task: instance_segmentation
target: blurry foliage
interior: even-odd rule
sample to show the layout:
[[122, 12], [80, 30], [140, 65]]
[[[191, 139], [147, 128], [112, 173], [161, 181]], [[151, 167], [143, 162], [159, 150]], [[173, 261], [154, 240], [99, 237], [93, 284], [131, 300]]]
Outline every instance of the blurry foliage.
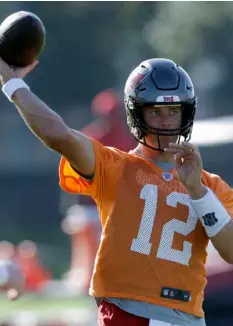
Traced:
[[[58, 112], [65, 112], [71, 107], [82, 110], [89, 105], [95, 94], [105, 88], [115, 87], [122, 93], [125, 80], [130, 72], [140, 61], [152, 56], [167, 57], [175, 60], [189, 71], [195, 83], [201, 106], [198, 117], [208, 116], [231, 113], [230, 106], [232, 55], [233, 47], [231, 37], [233, 26], [233, 2], [180, 2], [176, 1], [164, 2], [79, 2], [1, 2], [1, 13], [3, 17], [16, 10], [28, 10], [37, 14], [44, 22], [47, 32], [47, 42], [45, 50], [40, 59], [40, 67], [29, 77], [34, 90]], [[88, 108], [85, 115], [89, 116]]]
[[[197, 114], [201, 117], [231, 113], [230, 106], [231, 78], [233, 47], [231, 37], [233, 26], [233, 2], [227, 2], [112, 2], [77, 2], [1, 2], [1, 18], [6, 17], [10, 13], [17, 10], [28, 10], [37, 14], [44, 22], [47, 32], [47, 41], [45, 50], [40, 59], [40, 65], [37, 69], [29, 78], [34, 90], [57, 111], [65, 113], [70, 107], [80, 108], [87, 107], [96, 93], [108, 87], [115, 87], [122, 93], [125, 80], [130, 72], [140, 61], [152, 56], [167, 57], [173, 59], [186, 68], [193, 78], [203, 111]], [[85, 115], [89, 116], [89, 109]]]
[[157, 3], [155, 7], [156, 16], [150, 20], [143, 32], [148, 42], [158, 55], [171, 58], [184, 66], [190, 72], [195, 84], [197, 92], [200, 98], [201, 107], [204, 112], [199, 111], [197, 115], [201, 117], [206, 117], [228, 114], [232, 114], [231, 105], [232, 80], [233, 60], [232, 62], [233, 48], [232, 35], [233, 27], [233, 2], [174, 2]]

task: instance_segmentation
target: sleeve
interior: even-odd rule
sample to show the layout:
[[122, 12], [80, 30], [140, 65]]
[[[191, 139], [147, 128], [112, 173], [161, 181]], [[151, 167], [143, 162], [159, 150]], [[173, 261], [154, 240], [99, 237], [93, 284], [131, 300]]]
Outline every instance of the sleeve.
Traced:
[[231, 217], [233, 218], [233, 189], [224, 181], [217, 175], [204, 172], [203, 177], [203, 183], [212, 190], [224, 206], [228, 212]]
[[106, 147], [97, 141], [92, 138], [95, 155], [95, 168], [94, 177], [92, 181], [90, 181], [79, 175], [71, 166], [67, 160], [63, 157], [61, 158], [59, 168], [59, 183], [61, 188], [65, 191], [74, 194], [89, 195], [95, 200], [101, 197], [104, 188], [105, 190], [106, 183], [110, 178], [108, 175], [110, 170], [112, 172], [113, 165], [111, 164], [115, 158], [116, 153], [115, 153], [113, 148]]

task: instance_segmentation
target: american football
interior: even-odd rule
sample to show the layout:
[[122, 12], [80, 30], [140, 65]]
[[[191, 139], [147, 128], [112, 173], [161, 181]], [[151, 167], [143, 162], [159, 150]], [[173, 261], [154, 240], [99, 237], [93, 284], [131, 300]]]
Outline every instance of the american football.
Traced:
[[46, 37], [46, 33], [44, 25], [40, 18], [34, 14], [30, 12], [24, 11], [20, 11], [10, 15], [4, 20], [0, 26], [0, 55], [5, 62], [11, 66], [18, 67], [23, 67], [29, 65], [39, 56], [43, 49], [45, 44]]

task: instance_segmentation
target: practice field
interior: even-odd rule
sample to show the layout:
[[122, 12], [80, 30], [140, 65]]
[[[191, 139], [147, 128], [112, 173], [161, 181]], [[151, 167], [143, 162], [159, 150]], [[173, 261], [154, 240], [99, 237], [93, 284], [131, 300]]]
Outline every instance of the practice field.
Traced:
[[1, 295], [0, 298], [0, 322], [15, 322], [18, 324], [33, 326], [39, 322], [64, 322], [76, 325], [80, 324], [85, 325], [91, 325], [95, 319], [96, 313], [96, 306], [93, 299], [88, 297], [80, 298], [55, 298], [39, 297], [26, 295], [18, 301], [13, 302], [9, 302], [5, 296]]

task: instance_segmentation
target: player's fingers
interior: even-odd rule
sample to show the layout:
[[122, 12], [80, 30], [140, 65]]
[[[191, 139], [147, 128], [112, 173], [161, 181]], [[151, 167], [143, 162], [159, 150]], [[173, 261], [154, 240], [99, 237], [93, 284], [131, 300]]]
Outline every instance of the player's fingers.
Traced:
[[22, 72], [22, 78], [24, 77], [32, 71], [34, 70], [38, 63], [39, 62], [34, 61], [32, 64], [24, 68], [24, 70]]
[[164, 151], [169, 153], [174, 154], [182, 153], [182, 156], [189, 156], [193, 154], [193, 152], [182, 147], [178, 148], [164, 148]]
[[179, 167], [181, 166], [183, 162], [184, 152], [180, 151], [179, 152], [175, 154], [174, 159], [176, 166]]
[[164, 148], [164, 151], [169, 153], [176, 154], [180, 152], [181, 150], [182, 149], [172, 148]]
[[199, 152], [199, 151], [198, 147], [191, 143], [187, 142], [182, 142], [182, 145], [187, 148], [188, 148], [194, 152]]
[[200, 154], [200, 152], [196, 151], [194, 151], [193, 154], [194, 159], [198, 162], [202, 162]]
[[173, 143], [169, 143], [169, 148], [180, 150], [184, 151], [185, 153], [189, 154], [189, 153], [194, 151], [195, 150], [191, 147], [184, 146], [182, 142], [182, 144]]
[[33, 63], [26, 67], [28, 72], [32, 71], [39, 63], [38, 59], [37, 61], [36, 59]]
[[35, 60], [33, 63], [27, 66], [22, 68], [14, 67], [12, 69], [18, 77], [23, 78], [35, 68], [39, 63], [39, 61]]

